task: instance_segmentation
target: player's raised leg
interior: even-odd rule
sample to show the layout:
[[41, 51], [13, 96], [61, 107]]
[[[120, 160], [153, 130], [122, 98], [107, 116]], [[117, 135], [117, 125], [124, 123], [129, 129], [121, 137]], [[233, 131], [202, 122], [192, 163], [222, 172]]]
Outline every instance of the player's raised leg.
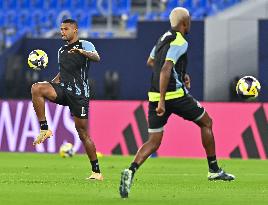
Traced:
[[40, 133], [36, 138], [33, 143], [33, 145], [39, 144], [43, 142], [48, 138], [52, 136], [52, 132], [48, 128], [48, 127], [45, 115], [45, 99], [54, 100], [56, 99], [57, 95], [54, 89], [49, 82], [39, 82], [34, 84], [33, 83], [31, 90], [33, 107], [34, 107], [36, 114], [40, 124]]
[[88, 119], [81, 119], [77, 117], [74, 117], [75, 125], [76, 129], [78, 133], [79, 137], [83, 144], [92, 167], [92, 174], [86, 179], [95, 180], [103, 180], [103, 177], [100, 171], [99, 163], [97, 158], [95, 145], [93, 141], [91, 139], [88, 133]]
[[135, 172], [152, 153], [156, 152], [159, 147], [161, 144], [162, 139], [163, 135], [163, 130], [155, 132], [150, 132], [148, 141], [144, 143], [137, 153], [134, 160], [131, 164], [129, 168], [122, 171], [121, 175], [121, 179], [119, 189], [120, 194], [122, 198], [127, 198], [131, 187]]
[[202, 144], [206, 152], [209, 169], [208, 175], [208, 179], [211, 180], [219, 180], [230, 181], [235, 179], [235, 177], [231, 174], [226, 173], [225, 171], [220, 168], [219, 168], [216, 157], [214, 137], [212, 127], [213, 123], [207, 112], [205, 112], [201, 119], [195, 122], [201, 129]]

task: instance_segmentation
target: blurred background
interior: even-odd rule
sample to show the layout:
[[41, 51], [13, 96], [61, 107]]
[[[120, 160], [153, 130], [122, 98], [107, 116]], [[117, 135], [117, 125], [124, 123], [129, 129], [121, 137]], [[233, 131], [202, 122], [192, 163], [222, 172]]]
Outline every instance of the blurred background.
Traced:
[[[145, 100], [150, 80], [150, 70], [146, 67], [145, 63], [150, 52], [158, 37], [169, 28], [168, 17], [171, 10], [177, 6], [185, 7], [190, 11], [193, 22], [191, 32], [187, 37], [190, 43], [189, 52], [189, 62], [188, 71], [192, 78], [192, 93], [198, 100], [213, 101], [239, 101], [235, 93], [235, 86], [237, 79], [245, 75], [253, 75], [260, 80], [263, 88], [267, 87], [266, 79], [267, 73], [267, 41], [266, 34], [268, 10], [268, 1], [264, 0], [0, 0], [0, 75], [1, 81], [0, 94], [1, 98], [30, 98], [30, 86], [33, 82], [52, 79], [58, 70], [57, 61], [57, 50], [65, 43], [60, 39], [59, 26], [63, 19], [70, 18], [77, 19], [80, 30], [80, 38], [89, 40], [95, 45], [102, 59], [100, 63], [92, 65], [90, 73], [91, 79], [92, 95], [93, 99], [134, 99]], [[40, 73], [27, 69], [27, 57], [30, 51], [37, 48], [45, 50], [49, 57], [49, 67]], [[268, 95], [262, 92], [259, 101], [268, 101]]]
[[[11, 150], [8, 139], [13, 136], [10, 131], [15, 127], [9, 129], [7, 125], [17, 119], [17, 115], [14, 110], [22, 109], [23, 117], [25, 108], [20, 108], [20, 102], [26, 105], [31, 97], [30, 90], [32, 84], [38, 81], [51, 80], [58, 73], [57, 56], [58, 49], [64, 44], [60, 37], [60, 23], [67, 18], [73, 18], [78, 21], [80, 38], [92, 41], [101, 57], [101, 62], [91, 64], [90, 74], [91, 96], [93, 100], [109, 100], [102, 106], [111, 105], [102, 115], [110, 116], [107, 110], [118, 109], [115, 99], [130, 103], [124, 105], [131, 111], [118, 113], [118, 122], [121, 127], [119, 133], [123, 133], [133, 118], [120, 121], [119, 117], [134, 113], [140, 102], [146, 101], [150, 82], [151, 71], [146, 65], [146, 61], [159, 36], [169, 28], [168, 15], [174, 7], [181, 6], [186, 8], [190, 11], [192, 18], [192, 25], [190, 33], [186, 37], [189, 43], [188, 56], [188, 72], [191, 77], [191, 93], [197, 100], [205, 102], [224, 102], [218, 109], [218, 103], [208, 105], [208, 111], [211, 105], [214, 114], [220, 121], [226, 119], [224, 114], [229, 112], [244, 119], [241, 129], [236, 135], [237, 140], [223, 156], [228, 157], [231, 152], [236, 156], [243, 155], [244, 146], [239, 150], [237, 146], [240, 142], [240, 137], [246, 131], [244, 141], [250, 143], [249, 147], [255, 150], [259, 143], [252, 142], [252, 132], [258, 136], [255, 128], [248, 132], [247, 127], [255, 120], [263, 123], [257, 128], [266, 130], [261, 136], [266, 136], [265, 141], [268, 135], [265, 113], [261, 103], [253, 105], [239, 103], [234, 106], [227, 103], [241, 101], [236, 95], [235, 86], [239, 78], [248, 75], [253, 75], [259, 80], [262, 86], [261, 92], [257, 102], [268, 102], [267, 86], [268, 68], [268, 0], [0, 0], [0, 96], [2, 100], [0, 108], [0, 134], [6, 137], [0, 136], [1, 143], [9, 146], [6, 150]], [[34, 49], [42, 49], [48, 54], [49, 60], [48, 67], [41, 71], [34, 71], [28, 68], [27, 63], [28, 54]], [[113, 135], [119, 137], [110, 149], [103, 148], [103, 152], [111, 153], [135, 153], [136, 147], [129, 152], [124, 143], [132, 142], [128, 135], [120, 141], [121, 137], [113, 134], [113, 129], [108, 133], [102, 135]], [[132, 122], [146, 125], [145, 113], [146, 107], [146, 102], [141, 109], [141, 116]], [[99, 106], [93, 102], [91, 113], [94, 122], [98, 122], [98, 113], [94, 113], [94, 106]], [[268, 156], [268, 146], [266, 156], [261, 145], [258, 156], [255, 151], [252, 156], [263, 157]], [[18, 129], [19, 134], [23, 132], [22, 126], [30, 122], [21, 120]], [[27, 137], [34, 138], [35, 132], [29, 131], [25, 140], [26, 145]], [[226, 121], [226, 124], [220, 124], [215, 126], [228, 128], [230, 122]], [[143, 130], [143, 141], [147, 136], [143, 128], [138, 127], [132, 129]], [[37, 128], [30, 125], [26, 129], [38, 131], [38, 121]], [[24, 151], [20, 149], [17, 141], [13, 150]], [[55, 114], [57, 110], [53, 105], [50, 112]], [[261, 117], [254, 114], [258, 107]], [[91, 130], [97, 137], [102, 125], [96, 132]], [[28, 111], [31, 116], [35, 116], [33, 109]], [[7, 121], [5, 116], [11, 116], [11, 122]], [[131, 107], [131, 103], [134, 99], [136, 104]], [[46, 150], [38, 148], [37, 152]], [[226, 109], [226, 113], [218, 112]], [[237, 112], [238, 107], [244, 108]], [[53, 152], [54, 148], [46, 149]], [[25, 98], [26, 101], [18, 101]], [[100, 139], [99, 144], [104, 141]], [[137, 145], [141, 144], [139, 139]], [[248, 109], [248, 114], [244, 111]], [[11, 115], [7, 115], [10, 110]], [[98, 127], [94, 125], [92, 129]]]

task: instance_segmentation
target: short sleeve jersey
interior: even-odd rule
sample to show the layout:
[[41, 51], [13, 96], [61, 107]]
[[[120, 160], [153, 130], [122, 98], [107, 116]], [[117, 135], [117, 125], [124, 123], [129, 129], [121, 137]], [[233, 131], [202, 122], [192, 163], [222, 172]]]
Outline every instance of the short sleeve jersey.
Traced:
[[61, 85], [66, 87], [68, 90], [72, 92], [76, 95], [80, 95], [85, 97], [89, 97], [89, 92], [88, 73], [90, 64], [90, 60], [84, 56], [80, 54], [76, 53], [69, 53], [68, 51], [72, 49], [72, 48], [76, 48], [85, 50], [89, 52], [96, 52], [95, 46], [90, 42], [88, 41], [83, 40], [79, 40], [75, 42], [74, 43], [62, 46], [58, 51], [58, 59], [60, 74], [61, 81]]
[[160, 73], [163, 65], [166, 60], [172, 61], [174, 66], [173, 66], [171, 74], [169, 83], [167, 88], [167, 92], [170, 91], [175, 91], [181, 88], [185, 89], [183, 83], [183, 78], [186, 71], [187, 61], [187, 55], [188, 43], [181, 34], [180, 32], [176, 32], [171, 29], [164, 34], [160, 37], [157, 43], [153, 48], [149, 56], [154, 59], [155, 63], [152, 76], [151, 82], [151, 86], [150, 91], [153, 92], [159, 92]]

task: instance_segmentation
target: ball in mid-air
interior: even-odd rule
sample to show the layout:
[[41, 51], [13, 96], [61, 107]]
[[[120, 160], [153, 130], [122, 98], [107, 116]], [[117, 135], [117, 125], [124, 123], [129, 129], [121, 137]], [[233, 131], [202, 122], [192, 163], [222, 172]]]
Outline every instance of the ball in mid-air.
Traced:
[[47, 68], [48, 62], [48, 58], [47, 54], [43, 50], [38, 49], [31, 51], [31, 52], [28, 57], [28, 64], [31, 69], [37, 70], [41, 70], [45, 68], [46, 66]]
[[261, 87], [260, 83], [255, 77], [251, 76], [245, 76], [239, 80], [236, 86], [236, 91], [239, 96], [244, 99], [251, 100], [257, 98], [259, 94]]

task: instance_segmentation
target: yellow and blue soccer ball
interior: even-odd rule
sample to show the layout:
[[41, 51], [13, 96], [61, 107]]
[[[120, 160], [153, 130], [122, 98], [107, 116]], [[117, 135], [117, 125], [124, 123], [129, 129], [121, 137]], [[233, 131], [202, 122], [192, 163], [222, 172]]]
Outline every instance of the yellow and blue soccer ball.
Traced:
[[35, 49], [37, 50], [34, 50], [29, 54], [28, 59], [28, 66], [32, 69], [37, 70], [41, 70], [45, 68], [46, 66], [47, 68], [48, 62], [48, 57], [45, 51], [39, 49]]
[[69, 157], [70, 157], [74, 156], [75, 152], [74, 153], [73, 145], [70, 143], [65, 143], [61, 145], [59, 151], [59, 155], [64, 158]]
[[244, 99], [249, 100], [253, 100], [258, 97], [261, 87], [260, 83], [255, 77], [251, 76], [245, 76], [239, 80], [236, 86], [236, 91], [239, 96]]

